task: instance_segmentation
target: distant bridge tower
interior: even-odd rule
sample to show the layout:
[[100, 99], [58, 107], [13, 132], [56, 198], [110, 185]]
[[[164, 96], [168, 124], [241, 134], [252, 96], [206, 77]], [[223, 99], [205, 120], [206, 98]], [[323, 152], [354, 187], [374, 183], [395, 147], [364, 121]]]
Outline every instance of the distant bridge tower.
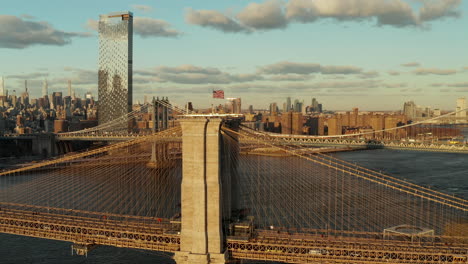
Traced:
[[165, 98], [159, 99], [159, 97], [156, 99], [153, 98], [153, 127], [158, 131], [164, 130], [168, 128], [169, 126], [169, 110], [168, 106], [170, 105], [169, 101], [167, 97]]
[[222, 164], [230, 158], [226, 156], [236, 152], [227, 150], [223, 144], [223, 136], [220, 131], [222, 119], [218, 117], [190, 117], [180, 120], [182, 128], [182, 155], [183, 169], [181, 191], [181, 234], [180, 251], [176, 253], [174, 258], [178, 264], [224, 264], [228, 258], [224, 244], [225, 237], [223, 219], [229, 219], [233, 203], [231, 199], [233, 176], [229, 171], [222, 168]]
[[[159, 97], [156, 100], [153, 96], [151, 111], [152, 119], [152, 125], [151, 129], [153, 134], [162, 130], [169, 129], [169, 117], [168, 119], [169, 112], [168, 108], [169, 104], [168, 98], [160, 100]], [[158, 143], [154, 142], [152, 144], [151, 160], [147, 165], [152, 168], [161, 168], [162, 166], [169, 165], [169, 143], [161, 142]]]

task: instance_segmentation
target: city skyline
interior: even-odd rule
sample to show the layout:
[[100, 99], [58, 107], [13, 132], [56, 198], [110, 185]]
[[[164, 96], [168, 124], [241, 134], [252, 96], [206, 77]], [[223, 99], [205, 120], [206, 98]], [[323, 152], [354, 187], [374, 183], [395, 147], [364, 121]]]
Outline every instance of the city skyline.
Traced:
[[[69, 78], [77, 94], [81, 95], [90, 90], [97, 95], [98, 41], [96, 29], [99, 14], [127, 10], [135, 12], [134, 53], [134, 102], [143, 100], [144, 95], [168, 96], [175, 102], [181, 104], [191, 100], [198, 109], [222, 102], [211, 98], [211, 89], [224, 89], [227, 97], [241, 97], [245, 106], [252, 105], [256, 108], [267, 108], [270, 102], [283, 103], [288, 96], [308, 101], [313, 97], [319, 98], [329, 110], [350, 109], [356, 105], [365, 110], [399, 110], [405, 101], [413, 100], [420, 104], [448, 110], [455, 110], [455, 99], [468, 95], [468, 56], [464, 49], [468, 43], [468, 38], [460, 33], [468, 22], [464, 14], [468, 4], [455, 0], [423, 1], [369, 1], [342, 1], [339, 6], [333, 0], [326, 6], [322, 0], [310, 1], [291, 0], [286, 2], [272, 1], [257, 1], [252, 3], [233, 1], [193, 3], [185, 1], [167, 2], [103, 1], [92, 5], [56, 2], [47, 7], [37, 3], [24, 4], [20, 1], [6, 4], [0, 19], [6, 27], [1, 28], [0, 47], [8, 63], [0, 66], [0, 76], [5, 76], [5, 88], [22, 93], [26, 79], [32, 97], [40, 97], [44, 79], [49, 79], [49, 93], [60, 91], [67, 93]], [[356, 3], [357, 13], [352, 13], [352, 3]], [[23, 38], [21, 31], [28, 33], [29, 37]], [[76, 9], [80, 12], [67, 12]]]

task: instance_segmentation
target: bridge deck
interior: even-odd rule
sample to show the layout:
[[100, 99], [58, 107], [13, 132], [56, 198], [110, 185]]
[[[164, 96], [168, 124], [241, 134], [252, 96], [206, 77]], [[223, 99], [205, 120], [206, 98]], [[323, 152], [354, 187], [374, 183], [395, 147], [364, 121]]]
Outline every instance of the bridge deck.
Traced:
[[[229, 252], [234, 259], [249, 259], [269, 261], [279, 261], [289, 263], [386, 263], [390, 262], [395, 263], [466, 263], [468, 251], [467, 244], [455, 244], [444, 242], [419, 242], [415, 243], [401, 240], [384, 240], [380, 238], [353, 237], [325, 237], [321, 235], [303, 234], [274, 233], [262, 231], [253, 239], [247, 240], [228, 238], [227, 243]], [[380, 233], [374, 233], [374, 236], [379, 237]]]
[[42, 238], [72, 242], [80, 244], [92, 244], [131, 248], [160, 251], [173, 252], [178, 251], [180, 242], [179, 235], [171, 231], [170, 224], [166, 221], [159, 224], [155, 218], [155, 223], [141, 223], [132, 221], [112, 220], [107, 217], [103, 218], [96, 218], [68, 215], [62, 215], [53, 213], [35, 212], [5, 208], [1, 208], [0, 213], [0, 232], [19, 235]]
[[[360, 233], [336, 231], [335, 235], [325, 236], [319, 233], [313, 234], [278, 232], [257, 230], [256, 236], [249, 239], [241, 239], [233, 237], [227, 237], [227, 249], [232, 259], [247, 259], [271, 261], [279, 261], [289, 263], [313, 263], [322, 262], [349, 263], [465, 263], [468, 252], [468, 247], [465, 239], [436, 238], [430, 241], [420, 242], [413, 242], [402, 240], [383, 240], [380, 233]], [[165, 219], [159, 221], [155, 219], [151, 222], [145, 218], [140, 222], [133, 220], [125, 221], [115, 216], [110, 215], [104, 218], [89, 217], [43, 212], [39, 212], [1, 207], [0, 212], [0, 232], [19, 235], [64, 241], [80, 244], [91, 244], [159, 251], [174, 252], [179, 250], [180, 240], [177, 230], [171, 227], [169, 220]]]

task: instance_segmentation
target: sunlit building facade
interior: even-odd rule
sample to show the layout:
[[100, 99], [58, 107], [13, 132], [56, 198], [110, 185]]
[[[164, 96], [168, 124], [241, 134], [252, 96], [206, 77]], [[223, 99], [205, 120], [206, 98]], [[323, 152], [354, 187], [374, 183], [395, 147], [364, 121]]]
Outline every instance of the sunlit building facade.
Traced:
[[0, 77], [0, 96], [4, 96], [5, 94], [5, 88], [4, 81], [4, 77]]
[[[132, 87], [133, 39], [133, 14], [130, 12], [115, 12], [100, 16], [98, 29], [99, 33], [99, 44], [98, 101], [98, 118], [99, 124], [103, 124], [125, 115], [131, 111], [132, 105]], [[128, 124], [122, 122], [122, 129], [128, 128]]]
[[466, 110], [465, 111], [461, 111], [463, 110], [467, 108], [466, 105], [466, 98], [464, 97], [460, 97], [462, 98], [458, 98], [456, 102], [456, 108], [457, 114], [456, 112], [456, 117], [461, 118], [465, 118], [467, 113]]

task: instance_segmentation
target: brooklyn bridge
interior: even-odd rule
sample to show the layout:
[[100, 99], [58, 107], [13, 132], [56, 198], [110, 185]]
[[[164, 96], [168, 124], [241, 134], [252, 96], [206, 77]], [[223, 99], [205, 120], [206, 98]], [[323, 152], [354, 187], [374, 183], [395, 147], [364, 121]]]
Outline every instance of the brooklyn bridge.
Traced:
[[[121, 137], [125, 138], [102, 147], [36, 163], [0, 173], [0, 232], [24, 236], [72, 242], [74, 251], [83, 256], [97, 246], [103, 245], [173, 253], [176, 263], [224, 263], [245, 260], [257, 260], [293, 263], [467, 263], [468, 251], [468, 201], [463, 198], [422, 186], [327, 155], [309, 151], [312, 143], [339, 140], [350, 142], [363, 142], [358, 138], [295, 138], [291, 136], [277, 136], [253, 130], [244, 126], [237, 115], [208, 115], [186, 114], [169, 124], [165, 117], [153, 127], [152, 133], [134, 135], [112, 129], [134, 117], [133, 113], [93, 129], [60, 135], [64, 138]], [[451, 151], [433, 144], [440, 151]]]

